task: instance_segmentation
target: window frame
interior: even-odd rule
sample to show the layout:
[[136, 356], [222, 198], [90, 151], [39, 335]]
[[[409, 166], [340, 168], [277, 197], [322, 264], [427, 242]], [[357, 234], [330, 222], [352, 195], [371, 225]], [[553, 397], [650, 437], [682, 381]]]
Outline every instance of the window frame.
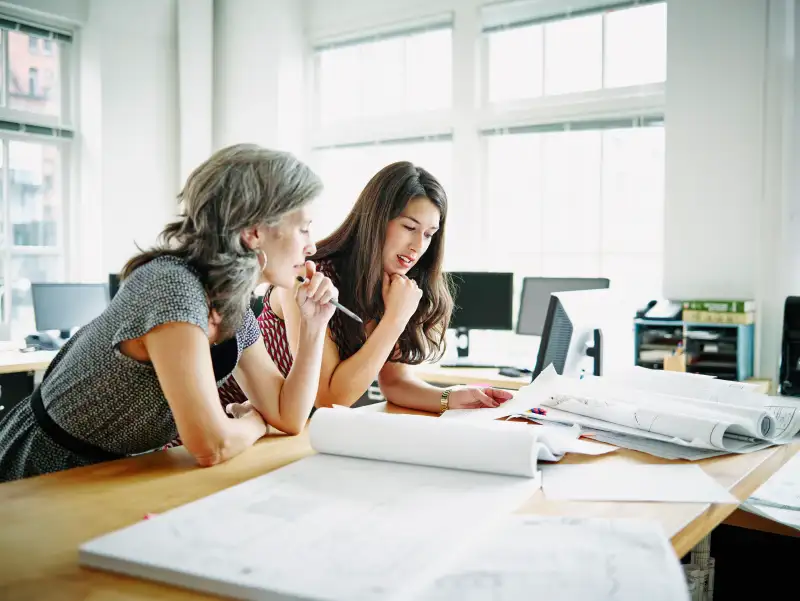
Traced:
[[[666, 4], [666, 0], [632, 0], [624, 2], [601, 2], [587, 3], [582, 10], [564, 11], [549, 15], [539, 15], [534, 18], [512, 20], [503, 26], [482, 27], [480, 45], [480, 105], [478, 123], [481, 130], [508, 127], [554, 124], [590, 119], [622, 119], [648, 115], [664, 115], [666, 103], [665, 96], [666, 82], [660, 82], [608, 88], [562, 94], [544, 95], [539, 97], [500, 102], [490, 102], [489, 79], [489, 34], [496, 32], [538, 24], [544, 24], [597, 13], [603, 14], [602, 40], [601, 81], [605, 85], [606, 11], [660, 4]], [[543, 80], [546, 75], [543, 68]]]
[[[434, 15], [424, 19], [395, 23], [389, 26], [361, 31], [355, 35], [342, 36], [315, 41], [308, 46], [309, 57], [308, 62], [311, 68], [311, 94], [309, 126], [310, 136], [308, 151], [312, 152], [326, 148], [367, 144], [378, 144], [407, 139], [446, 136], [453, 134], [453, 111], [452, 102], [447, 108], [399, 113], [395, 115], [384, 115], [373, 117], [364, 117], [326, 124], [321, 121], [321, 53], [327, 50], [370, 43], [446, 29], [454, 32], [455, 24], [453, 12]], [[451, 80], [453, 70], [451, 62]]]
[[[2, 311], [0, 322], [5, 329], [12, 328], [13, 301], [12, 260], [19, 257], [57, 257], [61, 259], [63, 279], [69, 281], [75, 263], [72, 250], [77, 228], [75, 217], [78, 166], [75, 160], [77, 154], [74, 142], [77, 132], [74, 91], [77, 87], [78, 73], [71, 67], [78, 64], [79, 42], [77, 32], [19, 16], [12, 10], [1, 9], [0, 14], [0, 66], [2, 70], [3, 84], [0, 90], [0, 144], [3, 153], [4, 167], [0, 183], [3, 194], [0, 216], [4, 223], [5, 233], [0, 248], [0, 275], [4, 284], [0, 300]], [[14, 141], [38, 144], [49, 144], [59, 148], [59, 165], [56, 176], [60, 178], [61, 200], [61, 216], [57, 221], [56, 246], [24, 246], [14, 244], [9, 197], [9, 147]], [[59, 93], [59, 115], [49, 115], [7, 107], [9, 97], [8, 88], [10, 80], [9, 35], [10, 30], [32, 37], [41, 38], [37, 44], [37, 54], [54, 55], [53, 44], [58, 44], [58, 70], [54, 77], [58, 77]], [[50, 40], [50, 52], [43, 52], [43, 40]], [[39, 76], [39, 92], [42, 85], [42, 70], [37, 68]]]
[[[568, 131], [572, 129], [612, 129], [615, 122], [622, 124], [639, 121], [639, 127], [651, 124], [664, 126], [666, 102], [666, 81], [629, 86], [612, 87], [580, 92], [550, 95], [499, 102], [489, 102], [489, 34], [494, 31], [580, 16], [616, 9], [631, 8], [662, 3], [666, 4], [665, 0], [633, 0], [613, 3], [594, 0], [579, 0], [575, 2], [576, 10], [569, 12], [554, 10], [556, 2], [544, 0], [537, 6], [528, 2], [529, 9], [541, 11], [533, 16], [513, 12], [514, 3], [507, 3], [505, 7], [512, 11], [507, 24], [487, 28], [485, 18], [481, 25], [479, 52], [479, 103], [476, 120], [480, 139], [480, 180], [481, 218], [484, 223], [490, 200], [488, 136], [540, 131]], [[602, 40], [603, 51], [601, 81], [605, 84], [606, 21], [604, 17]], [[599, 225], [601, 244], [596, 257], [602, 270], [606, 253], [602, 248], [602, 221]], [[482, 7], [502, 11], [503, 4]], [[481, 262], [475, 267], [490, 269], [491, 265]], [[663, 257], [663, 246], [654, 253]], [[540, 258], [545, 256], [544, 249], [540, 249]], [[483, 242], [488, 245], [489, 240], [485, 235]], [[601, 144], [601, 170], [603, 157]], [[603, 199], [601, 195], [601, 216]]]
[[[310, 156], [318, 149], [421, 137], [452, 136], [452, 190], [448, 190], [453, 206], [469, 213], [471, 222], [460, 226], [459, 235], [472, 240], [471, 252], [458, 256], [446, 256], [446, 262], [453, 269], [497, 269], [489, 254], [480, 250], [492, 244], [492, 233], [480, 227], [492, 205], [492, 199], [488, 197], [486, 131], [512, 131], [516, 128], [551, 126], [565, 123], [640, 118], [664, 119], [666, 81], [630, 86], [623, 86], [504, 102], [489, 103], [488, 59], [489, 55], [487, 29], [491, 26], [504, 29], [532, 18], [548, 20], [667, 2], [659, 0], [571, 0], [572, 11], [565, 11], [563, 0], [515, 0], [489, 3], [485, 0], [471, 0], [460, 3], [447, 1], [452, 29], [452, 106], [441, 114], [392, 117], [378, 120], [361, 119], [336, 127], [320, 124], [320, 83], [318, 50], [330, 41], [355, 40], [369, 41], [374, 34], [403, 28], [405, 24], [396, 20], [390, 25], [385, 24], [392, 18], [389, 14], [362, 15], [337, 32], [330, 28], [322, 31], [321, 37], [309, 39], [306, 60], [309, 76], [305, 82], [309, 97], [306, 126], [308, 133], [306, 150]], [[605, 86], [607, 24], [603, 19], [603, 30], [601, 83]], [[423, 15], [426, 8], [412, 9], [416, 15]], [[427, 15], [416, 22], [431, 22], [433, 18]], [[369, 29], [374, 23], [381, 23], [376, 29]], [[355, 22], [363, 24], [356, 31]], [[493, 19], [489, 24], [487, 14]]]

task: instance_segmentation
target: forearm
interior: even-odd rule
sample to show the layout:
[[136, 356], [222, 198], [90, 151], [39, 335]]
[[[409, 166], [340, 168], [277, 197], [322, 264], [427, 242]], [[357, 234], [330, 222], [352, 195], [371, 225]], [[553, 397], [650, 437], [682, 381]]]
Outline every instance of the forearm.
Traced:
[[281, 389], [279, 400], [279, 423], [273, 423], [278, 429], [289, 434], [297, 434], [302, 430], [314, 405], [319, 385], [325, 330], [311, 331], [301, 324], [296, 355], [293, 361], [292, 367]]
[[251, 446], [258, 440], [266, 434], [267, 428], [266, 424], [256, 411], [252, 412], [236, 419], [225, 419], [213, 441], [205, 447], [205, 450], [195, 455], [195, 459], [199, 465], [206, 467], [218, 464], [233, 458]]
[[441, 397], [443, 389], [429, 384], [413, 376], [399, 378], [392, 378], [387, 381], [380, 381], [381, 392], [389, 402], [402, 407], [436, 413], [440, 413]]
[[403, 329], [392, 321], [384, 320], [379, 323], [360, 349], [353, 355], [337, 365], [327, 385], [322, 384], [317, 400], [317, 406], [329, 406], [336, 404], [349, 406], [359, 399], [378, 376], [379, 372], [392, 352]]

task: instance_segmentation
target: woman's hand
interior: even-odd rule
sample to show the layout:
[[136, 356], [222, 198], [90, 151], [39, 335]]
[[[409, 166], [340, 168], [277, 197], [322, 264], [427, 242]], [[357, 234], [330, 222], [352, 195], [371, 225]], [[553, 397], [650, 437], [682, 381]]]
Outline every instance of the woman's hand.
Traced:
[[415, 281], [399, 274], [390, 275], [383, 273], [382, 293], [385, 310], [385, 318], [391, 320], [404, 327], [415, 313], [422, 296], [422, 292]]
[[448, 399], [450, 409], [474, 409], [487, 407], [491, 408], [500, 406], [505, 402], [511, 399], [513, 395], [509, 391], [492, 388], [470, 387], [460, 386], [452, 388]]
[[316, 272], [316, 267], [313, 262], [309, 261], [305, 263], [307, 271], [305, 281], [296, 288], [295, 298], [300, 311], [301, 320], [305, 325], [314, 329], [325, 329], [336, 308], [329, 301], [338, 299], [338, 291], [330, 279], [320, 272]]

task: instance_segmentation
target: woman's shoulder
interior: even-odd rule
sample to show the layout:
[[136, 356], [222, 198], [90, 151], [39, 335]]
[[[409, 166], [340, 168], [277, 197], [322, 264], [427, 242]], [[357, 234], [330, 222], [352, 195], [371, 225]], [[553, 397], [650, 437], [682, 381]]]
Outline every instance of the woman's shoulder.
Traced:
[[157, 310], [165, 304], [180, 306], [205, 313], [208, 304], [206, 291], [198, 273], [182, 258], [166, 255], [153, 259], [133, 270], [123, 282], [119, 292], [120, 302], [134, 303], [147, 311]]
[[202, 290], [203, 286], [198, 273], [183, 259], [169, 255], [164, 255], [153, 259], [133, 270], [123, 283], [126, 286], [147, 286], [154, 283], [168, 286], [172, 284]]

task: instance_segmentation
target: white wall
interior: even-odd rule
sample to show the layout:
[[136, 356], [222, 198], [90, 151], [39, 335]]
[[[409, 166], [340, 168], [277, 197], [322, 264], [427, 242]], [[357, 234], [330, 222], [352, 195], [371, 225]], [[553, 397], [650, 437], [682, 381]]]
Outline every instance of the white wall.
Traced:
[[[82, 102], [87, 102], [80, 127], [100, 131], [99, 139], [91, 143], [97, 159], [92, 161], [93, 169], [84, 169], [82, 181], [85, 204], [99, 208], [102, 216], [101, 254], [104, 273], [118, 271], [129, 257], [136, 252], [136, 244], [143, 247], [151, 245], [177, 207], [178, 175], [177, 9], [175, 0], [143, 0], [133, 3], [122, 0], [91, 0], [84, 34], [93, 44], [82, 49], [84, 66], [95, 70], [82, 73], [82, 81], [90, 77], [99, 88], [99, 111], [88, 113], [89, 107], [95, 103], [82, 98]], [[86, 91], [87, 96], [98, 93], [96, 89]]]
[[800, 292], [797, 249], [797, 224], [787, 218], [797, 212], [797, 180], [792, 190], [787, 184], [789, 160], [797, 161], [800, 137], [789, 135], [794, 130], [792, 110], [795, 100], [795, 29], [792, 25], [794, 0], [670, 0], [668, 15], [668, 60], [666, 106], [666, 174], [664, 295], [671, 298], [754, 298], [758, 304], [756, 329], [757, 375], [773, 378], [777, 373], [783, 300], [791, 287]]
[[211, 154], [213, 146], [214, 17], [214, 0], [178, 0], [178, 31], [179, 123], [180, 181], [184, 182], [191, 171]]
[[752, 298], [755, 293], [754, 277], [757, 258], [757, 208], [762, 197], [763, 175], [763, 131], [767, 0], [670, 0], [668, 7], [668, 56], [666, 106], [665, 294], [676, 299], [696, 296]]
[[214, 71], [214, 149], [237, 143], [248, 142], [297, 152], [304, 147], [302, 124], [306, 113], [303, 71], [305, 44], [303, 33], [303, 3], [292, 0], [217, 0], [214, 4]]

